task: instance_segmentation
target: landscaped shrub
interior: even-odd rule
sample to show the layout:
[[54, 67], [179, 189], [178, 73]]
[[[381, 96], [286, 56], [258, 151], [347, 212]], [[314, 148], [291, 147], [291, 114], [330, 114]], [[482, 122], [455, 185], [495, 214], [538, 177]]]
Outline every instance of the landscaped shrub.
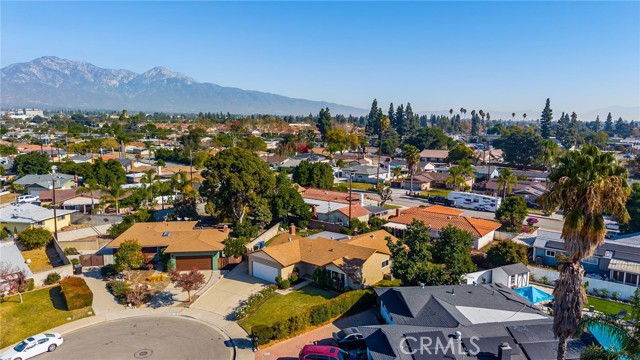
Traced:
[[252, 336], [254, 336], [258, 337], [258, 343], [262, 345], [267, 343], [271, 340], [272, 340], [274, 336], [274, 332], [271, 326], [257, 325], [252, 327], [251, 332], [252, 332]]
[[616, 301], [619, 300], [619, 293], [617, 292], [612, 292], [611, 294], [611, 298]]
[[247, 300], [241, 303], [234, 311], [234, 314], [237, 321], [245, 317], [254, 309], [260, 304], [271, 296], [275, 291], [277, 289], [275, 285], [270, 285], [253, 294], [249, 296]]
[[74, 266], [80, 264], [80, 263], [79, 259], [75, 258], [71, 259], [70, 261]]
[[108, 279], [114, 277], [117, 273], [113, 264], [107, 264], [109, 265], [104, 265], [101, 269], [101, 275], [103, 279]]
[[1, 229], [3, 230], [0, 230], [0, 239], [4, 239], [8, 237], [9, 236], [9, 232], [5, 229]]
[[331, 318], [331, 313], [329, 308], [323, 305], [319, 305], [314, 307], [310, 309], [310, 321], [311, 325], [317, 326], [327, 321]]
[[78, 255], [81, 253], [74, 247], [68, 247], [70, 248], [65, 248], [63, 252], [64, 252], [65, 255]]
[[604, 288], [600, 290], [600, 295], [604, 298], [608, 298], [609, 294], [609, 290], [608, 290]]
[[286, 289], [290, 287], [290, 281], [287, 279], [282, 279], [280, 276], [276, 277], [276, 283], [279, 289]]
[[170, 272], [171, 271], [175, 270], [176, 266], [176, 260], [172, 258], [167, 260], [166, 269], [166, 271]]
[[49, 230], [42, 228], [32, 228], [24, 231], [19, 234], [19, 241], [28, 249], [34, 249], [44, 247], [54, 238]]
[[279, 339], [285, 338], [289, 336], [291, 334], [291, 330], [289, 328], [289, 322], [287, 321], [279, 320], [272, 324], [272, 326], [273, 334], [274, 338]]
[[297, 274], [294, 273], [293, 272], [289, 278], [289, 282], [292, 283], [292, 284], [297, 282], [299, 278]]
[[130, 289], [130, 286], [126, 282], [118, 280], [112, 280], [107, 283], [107, 288], [111, 293], [118, 301], [118, 302], [122, 304], [126, 304], [127, 297], [127, 293]]
[[25, 282], [19, 286], [19, 292], [24, 292], [33, 290], [35, 286], [35, 283], [33, 278], [30, 278], [25, 280]]
[[53, 272], [48, 274], [44, 282], [46, 285], [50, 285], [59, 282], [61, 278], [60, 274], [56, 272]]
[[549, 278], [547, 276], [544, 276], [540, 277], [540, 282], [544, 284], [548, 284], [549, 282]]
[[85, 280], [79, 277], [66, 277], [60, 281], [61, 288], [68, 310], [72, 310], [84, 308], [92, 305], [93, 295], [85, 281]]
[[150, 301], [151, 297], [148, 291], [143, 287], [138, 287], [136, 288], [128, 289], [125, 296], [126, 302], [138, 308], [142, 304]]

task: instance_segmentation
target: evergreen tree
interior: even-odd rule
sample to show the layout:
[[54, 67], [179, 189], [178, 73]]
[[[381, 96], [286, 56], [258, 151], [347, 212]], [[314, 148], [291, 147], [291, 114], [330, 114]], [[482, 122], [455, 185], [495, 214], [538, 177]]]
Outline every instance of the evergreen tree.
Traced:
[[393, 102], [391, 102], [389, 107], [388, 114], [389, 120], [392, 125], [392, 127], [395, 127], [395, 110]]
[[396, 113], [393, 120], [395, 121], [391, 123], [391, 126], [395, 128], [401, 137], [402, 135], [403, 137], [404, 133], [405, 113], [403, 104], [400, 104], [397, 108]]
[[472, 111], [471, 126], [471, 135], [473, 136], [477, 136], [480, 134], [481, 128], [481, 120], [479, 115], [475, 113], [475, 110]]
[[597, 116], [597, 117], [593, 124], [592, 128], [594, 132], [600, 132], [602, 128], [601, 122], [599, 118], [599, 116]]
[[410, 136], [416, 132], [419, 127], [418, 121], [418, 117], [413, 113], [412, 108], [410, 103], [408, 101], [405, 111], [405, 118], [404, 135], [406, 136]]
[[365, 128], [366, 133], [371, 136], [372, 135], [377, 135], [379, 132], [379, 128], [380, 118], [382, 114], [382, 110], [378, 106], [377, 99], [374, 99], [372, 103], [371, 109], [367, 117]]
[[[568, 149], [575, 145], [577, 141], [578, 136], [578, 132], [577, 127], [578, 127], [577, 120], [577, 115], [574, 111], [570, 117], [566, 132], [565, 130], [565, 135], [560, 139], [564, 148]], [[569, 117], [567, 114], [567, 118]]]
[[551, 135], [551, 123], [553, 119], [552, 110], [550, 106], [550, 100], [549, 97], [546, 101], [545, 107], [542, 112], [540, 121], [541, 129], [541, 134], [543, 138], [548, 139]]
[[568, 128], [569, 124], [569, 119], [568, 115], [563, 112], [561, 116], [558, 121], [556, 128], [556, 137], [558, 140], [563, 141], [567, 133]]
[[326, 137], [327, 132], [332, 128], [332, 120], [329, 108], [328, 107], [320, 110], [317, 121], [317, 126], [324, 140]]
[[613, 132], [614, 130], [612, 116], [610, 112], [609, 112], [606, 119], [604, 127], [604, 131], [607, 132]]
[[615, 133], [619, 136], [623, 137], [627, 137], [631, 134], [631, 129], [630, 125], [625, 122], [620, 116], [619, 118], [616, 122], [615, 127]]

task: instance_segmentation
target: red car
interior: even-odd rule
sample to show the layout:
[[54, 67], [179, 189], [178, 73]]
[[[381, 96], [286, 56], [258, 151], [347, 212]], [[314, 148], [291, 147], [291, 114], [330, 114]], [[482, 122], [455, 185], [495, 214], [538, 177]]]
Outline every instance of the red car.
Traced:
[[299, 356], [299, 360], [355, 360], [355, 355], [352, 355], [345, 351], [337, 347], [333, 346], [305, 345], [300, 352]]

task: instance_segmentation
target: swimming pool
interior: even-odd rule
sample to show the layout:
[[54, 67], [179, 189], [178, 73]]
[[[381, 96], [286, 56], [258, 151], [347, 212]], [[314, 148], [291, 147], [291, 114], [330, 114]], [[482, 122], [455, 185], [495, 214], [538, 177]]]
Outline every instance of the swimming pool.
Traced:
[[593, 324], [587, 327], [590, 332], [602, 346], [603, 348], [607, 349], [620, 350], [622, 347], [619, 340], [609, 334], [608, 330], [609, 326], [605, 324]]

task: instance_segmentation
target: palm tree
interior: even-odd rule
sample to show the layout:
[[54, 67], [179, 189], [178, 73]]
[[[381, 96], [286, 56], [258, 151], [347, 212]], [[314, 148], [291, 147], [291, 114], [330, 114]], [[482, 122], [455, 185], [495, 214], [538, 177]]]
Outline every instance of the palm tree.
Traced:
[[397, 166], [392, 169], [392, 173], [394, 177], [394, 180], [397, 180], [400, 176], [402, 172], [402, 169], [399, 167]]
[[410, 194], [414, 193], [413, 192], [413, 178], [415, 174], [415, 169], [417, 165], [420, 160], [420, 152], [415, 146], [406, 144], [403, 148], [403, 157], [407, 164], [409, 169], [410, 175]]
[[380, 185], [379, 178], [381, 159], [381, 147], [382, 145], [384, 132], [388, 129], [390, 125], [390, 121], [388, 115], [381, 115], [379, 121], [379, 131], [380, 131], [379, 135], [378, 158], [378, 162], [376, 178], [376, 190], [380, 192]]
[[454, 111], [451, 107], [449, 111], [450, 115], [451, 117]]
[[465, 108], [461, 107], [460, 109], [460, 113], [463, 115], [467, 113], [467, 110]]
[[150, 164], [151, 162], [151, 157], [153, 145], [150, 141], [145, 141], [144, 144], [145, 151], [146, 149], [148, 153], [148, 160]]
[[114, 204], [116, 212], [116, 214], [119, 214], [119, 202], [123, 197], [129, 193], [129, 189], [124, 189], [120, 187], [120, 184], [114, 184], [111, 186], [103, 189], [106, 193], [100, 198], [110, 204]]
[[512, 120], [514, 120], [515, 116], [515, 112], [512, 112]]
[[546, 211], [552, 211], [559, 207], [563, 209], [564, 222], [561, 235], [563, 239], [568, 256], [567, 260], [559, 264], [560, 275], [553, 293], [555, 298], [553, 331], [559, 341], [557, 360], [564, 360], [566, 355], [566, 341], [575, 334], [579, 327], [582, 316], [582, 309], [586, 296], [582, 283], [584, 271], [580, 264], [580, 260], [591, 256], [597, 246], [603, 243], [606, 231], [603, 213], [607, 213], [615, 217], [621, 223], [628, 222], [629, 216], [625, 204], [631, 191], [627, 181], [628, 173], [626, 169], [619, 165], [613, 153], [602, 153], [597, 147], [589, 145], [578, 151], [569, 151], [556, 159], [556, 166], [549, 176], [550, 188], [539, 200]]
[[455, 191], [460, 190], [461, 185], [465, 183], [467, 178], [475, 176], [473, 170], [472, 163], [468, 160], [461, 160], [457, 165], [450, 168], [449, 171], [450, 175], [445, 181], [446, 185], [453, 184]]
[[152, 198], [154, 194], [154, 189], [153, 185], [159, 178], [154, 169], [149, 169], [144, 172], [142, 177], [140, 181], [141, 183], [145, 184], [146, 196], [147, 208], [149, 208], [150, 201], [150, 197]]
[[543, 143], [541, 155], [542, 162], [546, 170], [550, 170], [552, 165], [553, 161], [556, 157], [560, 151], [560, 150], [556, 142], [552, 139], [545, 139]]
[[87, 191], [90, 195], [91, 201], [91, 209], [93, 212], [94, 208], [94, 192], [100, 190], [101, 188], [102, 187], [98, 185], [97, 180], [93, 179], [87, 179], [89, 180], [85, 181], [84, 186], [80, 187], [77, 188], [76, 193], [79, 194], [87, 193]]
[[503, 168], [500, 172], [499, 176], [497, 178], [498, 193], [502, 192], [502, 199], [504, 200], [506, 197], [506, 195], [511, 193], [513, 189], [513, 186], [517, 186], [517, 178], [510, 168]]
[[181, 170], [170, 177], [170, 183], [171, 187], [173, 190], [175, 195], [179, 192], [184, 193], [186, 188], [189, 186], [192, 186], [192, 183], [188, 176], [186, 172]]
[[525, 112], [523, 115], [523, 120], [526, 121], [527, 115]]

